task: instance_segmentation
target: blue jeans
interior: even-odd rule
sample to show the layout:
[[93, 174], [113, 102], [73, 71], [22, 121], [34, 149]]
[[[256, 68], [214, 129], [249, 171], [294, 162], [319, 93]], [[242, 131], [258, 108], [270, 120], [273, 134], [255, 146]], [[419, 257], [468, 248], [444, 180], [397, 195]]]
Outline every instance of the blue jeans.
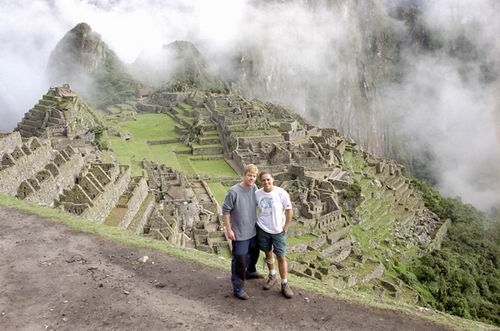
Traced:
[[250, 239], [239, 241], [232, 241], [232, 252], [231, 275], [231, 280], [235, 294], [242, 291], [244, 287], [244, 283], [246, 279], [246, 275], [252, 273], [256, 272], [256, 264], [259, 257], [259, 247], [257, 244], [256, 236]]

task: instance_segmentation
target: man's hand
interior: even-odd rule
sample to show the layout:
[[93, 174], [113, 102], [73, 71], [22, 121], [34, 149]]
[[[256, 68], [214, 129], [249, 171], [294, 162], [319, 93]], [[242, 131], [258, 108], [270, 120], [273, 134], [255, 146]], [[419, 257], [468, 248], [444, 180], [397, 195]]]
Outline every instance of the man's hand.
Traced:
[[234, 233], [231, 228], [227, 228], [226, 226], [226, 235], [229, 241], [230, 240], [232, 241], [235, 240], [235, 236]]
[[233, 241], [231, 240], [235, 240], [235, 236], [233, 231], [231, 227], [230, 220], [230, 214], [224, 214], [223, 216], [224, 226], [226, 234], [227, 239]]

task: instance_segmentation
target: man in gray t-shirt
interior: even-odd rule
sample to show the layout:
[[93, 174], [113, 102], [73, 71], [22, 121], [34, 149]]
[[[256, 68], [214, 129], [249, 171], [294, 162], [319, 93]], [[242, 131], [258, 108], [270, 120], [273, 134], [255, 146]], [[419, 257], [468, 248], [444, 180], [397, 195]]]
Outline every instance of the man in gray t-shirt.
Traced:
[[232, 253], [231, 278], [234, 296], [240, 299], [246, 300], [250, 298], [244, 290], [244, 283], [247, 278], [263, 278], [256, 270], [256, 265], [259, 255], [259, 249], [256, 239], [256, 202], [255, 193], [256, 189], [255, 182], [258, 171], [257, 167], [251, 163], [244, 168], [244, 176], [241, 182], [231, 187], [226, 196], [222, 207], [224, 220], [224, 224], [227, 238], [232, 241]]

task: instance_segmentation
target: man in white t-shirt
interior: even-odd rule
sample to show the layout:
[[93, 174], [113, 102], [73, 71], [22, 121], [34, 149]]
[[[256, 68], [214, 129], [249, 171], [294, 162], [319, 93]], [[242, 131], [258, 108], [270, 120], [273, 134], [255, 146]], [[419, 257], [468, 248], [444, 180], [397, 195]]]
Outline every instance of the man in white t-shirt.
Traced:
[[293, 293], [288, 284], [287, 278], [288, 274], [288, 270], [286, 258], [286, 249], [287, 245], [286, 234], [292, 219], [292, 206], [289, 195], [284, 189], [273, 185], [273, 178], [270, 173], [262, 172], [258, 175], [263, 187], [255, 192], [259, 214], [257, 222], [257, 238], [260, 248], [265, 252], [267, 265], [269, 270], [269, 275], [263, 289], [268, 290], [272, 288], [276, 282], [276, 273], [274, 266], [273, 252], [277, 255], [278, 265], [281, 280], [281, 292], [287, 298], [293, 298]]

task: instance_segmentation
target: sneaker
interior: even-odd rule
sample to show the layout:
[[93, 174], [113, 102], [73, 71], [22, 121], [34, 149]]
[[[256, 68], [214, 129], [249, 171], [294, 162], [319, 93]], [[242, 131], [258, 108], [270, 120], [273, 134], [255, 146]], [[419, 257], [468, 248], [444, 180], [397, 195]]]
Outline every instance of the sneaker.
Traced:
[[249, 273], [246, 274], [246, 279], [263, 279], [265, 278], [263, 274], [262, 274], [257, 271]]
[[266, 282], [263, 287], [264, 290], [268, 290], [270, 289], [275, 285], [276, 281], [276, 275], [269, 275]]
[[238, 291], [234, 292], [234, 296], [239, 299], [244, 300], [248, 300], [250, 298], [248, 294], [243, 290]]
[[281, 284], [281, 291], [284, 297], [289, 299], [293, 297], [293, 293], [291, 289], [288, 284], [289, 283], [283, 283], [285, 284]]

